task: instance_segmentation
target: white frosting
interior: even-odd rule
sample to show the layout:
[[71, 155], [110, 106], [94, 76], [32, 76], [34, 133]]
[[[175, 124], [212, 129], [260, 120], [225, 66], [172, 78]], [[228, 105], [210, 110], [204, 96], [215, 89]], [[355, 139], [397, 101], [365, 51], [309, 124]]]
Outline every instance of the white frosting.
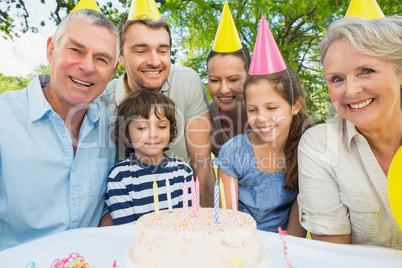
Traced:
[[197, 213], [197, 217], [189, 217], [188, 225], [183, 225], [183, 213], [182, 209], [174, 209], [172, 214], [165, 210], [159, 212], [159, 219], [156, 219], [154, 213], [150, 213], [143, 216], [137, 221], [136, 234], [132, 255], [133, 260], [138, 264], [144, 267], [173, 268], [186, 267], [231, 267], [235, 266], [240, 267], [247, 267], [256, 265], [260, 259], [260, 248], [257, 239], [256, 223], [252, 217], [246, 213], [238, 212], [236, 218], [233, 218], [233, 210], [219, 211], [219, 223], [214, 223], [214, 210], [211, 208], [201, 208]]

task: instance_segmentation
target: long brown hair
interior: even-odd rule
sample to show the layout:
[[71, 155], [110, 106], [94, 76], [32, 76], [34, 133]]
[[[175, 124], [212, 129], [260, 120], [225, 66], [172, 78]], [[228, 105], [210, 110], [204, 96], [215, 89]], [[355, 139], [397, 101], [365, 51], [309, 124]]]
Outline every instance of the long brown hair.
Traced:
[[[129, 131], [128, 126], [131, 121], [140, 118], [149, 119], [149, 116], [153, 111], [160, 120], [163, 116], [170, 121], [170, 136], [169, 143], [173, 142], [177, 135], [178, 129], [177, 131], [176, 111], [174, 102], [164, 95], [158, 92], [145, 90], [135, 92], [126, 97], [123, 101], [117, 108], [117, 121], [112, 126], [111, 138], [116, 143], [116, 147], [120, 149], [124, 147], [125, 156], [128, 157], [135, 152], [135, 149], [129, 140]], [[168, 150], [168, 145], [163, 151]]]
[[299, 98], [302, 100], [302, 107], [299, 113], [292, 116], [289, 134], [284, 149], [286, 166], [284, 170], [286, 185], [287, 188], [298, 189], [298, 158], [297, 153], [299, 141], [305, 130], [314, 125], [313, 121], [310, 119], [305, 107], [305, 94], [303, 89], [296, 74], [292, 68], [288, 67], [286, 70], [276, 73], [265, 75], [248, 75], [244, 85], [244, 89], [245, 101], [247, 97], [247, 87], [253, 84], [257, 84], [260, 80], [265, 80], [272, 84], [275, 92], [288, 102], [288, 104], [292, 107]]

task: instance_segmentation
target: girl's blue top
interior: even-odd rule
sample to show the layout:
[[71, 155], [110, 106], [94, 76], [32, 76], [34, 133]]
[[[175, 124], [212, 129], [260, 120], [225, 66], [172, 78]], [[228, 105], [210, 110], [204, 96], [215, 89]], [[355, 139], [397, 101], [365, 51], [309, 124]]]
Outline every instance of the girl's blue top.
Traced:
[[[285, 189], [285, 177], [283, 171], [274, 173], [263, 172], [259, 170], [250, 139], [248, 135], [249, 132], [234, 137], [225, 143], [221, 149], [217, 158], [214, 159], [214, 163], [219, 166], [221, 170], [230, 176], [238, 178], [238, 210], [249, 214], [257, 221], [257, 229], [267, 231], [278, 232], [278, 226], [286, 231], [288, 223], [290, 210], [292, 202], [297, 196], [297, 189]], [[266, 165], [275, 164], [273, 156], [268, 155], [266, 158], [259, 160], [261, 165]]]

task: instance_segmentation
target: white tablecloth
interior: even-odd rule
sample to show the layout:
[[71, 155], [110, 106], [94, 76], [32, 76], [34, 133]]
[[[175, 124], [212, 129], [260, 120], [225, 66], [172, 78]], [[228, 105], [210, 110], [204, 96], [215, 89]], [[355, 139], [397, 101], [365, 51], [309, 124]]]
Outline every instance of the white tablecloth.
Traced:
[[[49, 268], [54, 260], [67, 257], [72, 253], [79, 253], [89, 264], [99, 268], [112, 268], [115, 259], [119, 267], [119, 261], [125, 249], [133, 243], [135, 230], [135, 224], [127, 224], [118, 226], [97, 228], [86, 228], [71, 230], [43, 238], [9, 249], [0, 252], [0, 268], [25, 268], [28, 263], [35, 262], [35, 268]], [[342, 268], [349, 267], [377, 267], [398, 268], [402, 267], [402, 251], [378, 247], [350, 245], [341, 245], [310, 240], [293, 237], [288, 235], [284, 237], [288, 248], [288, 255], [293, 267], [323, 268], [330, 267]], [[279, 235], [275, 233], [258, 231], [259, 240], [263, 247], [269, 250], [273, 258], [273, 267], [288, 267], [284, 259], [283, 248], [283, 243]]]

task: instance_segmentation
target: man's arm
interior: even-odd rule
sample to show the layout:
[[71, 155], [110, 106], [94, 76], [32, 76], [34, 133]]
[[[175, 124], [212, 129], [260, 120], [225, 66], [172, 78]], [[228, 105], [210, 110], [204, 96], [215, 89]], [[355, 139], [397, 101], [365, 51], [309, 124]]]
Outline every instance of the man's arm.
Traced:
[[211, 159], [211, 150], [210, 127], [210, 118], [209, 111], [203, 115], [193, 120], [187, 122], [185, 126], [186, 144], [189, 156], [190, 156], [194, 172], [194, 178], [198, 177], [200, 184], [200, 202], [202, 207], [213, 207], [214, 202], [213, 191], [215, 179], [215, 174]]
[[99, 227], [110, 226], [114, 225], [114, 223], [110, 213], [108, 211], [101, 219], [99, 223]]

